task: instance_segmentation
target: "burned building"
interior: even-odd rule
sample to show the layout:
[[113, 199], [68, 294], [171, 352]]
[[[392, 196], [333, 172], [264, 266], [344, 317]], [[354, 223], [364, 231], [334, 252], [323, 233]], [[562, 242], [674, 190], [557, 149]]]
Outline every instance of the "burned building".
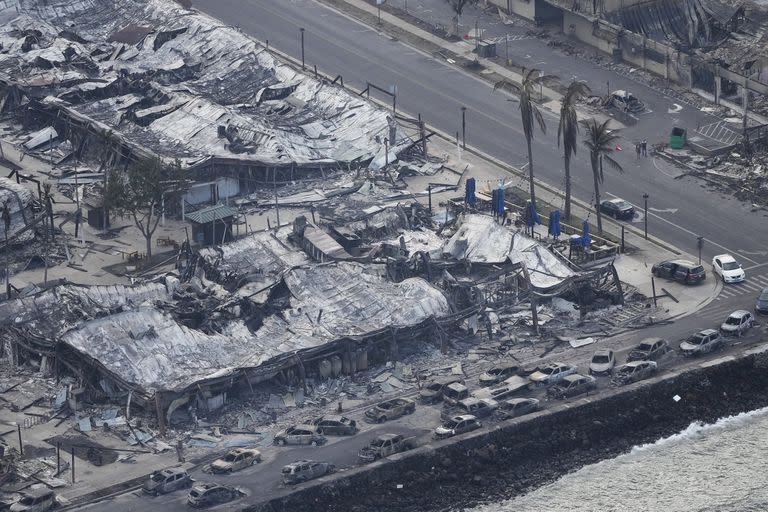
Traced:
[[3, 112], [13, 112], [30, 129], [47, 128], [71, 144], [71, 152], [79, 159], [122, 169], [139, 159], [158, 157], [168, 164], [178, 160], [198, 180], [213, 187], [190, 190], [189, 204], [250, 192], [260, 183], [280, 182], [303, 176], [323, 174], [323, 169], [363, 166], [383, 152], [386, 137], [393, 155], [411, 142], [386, 111], [338, 85], [302, 73], [276, 59], [266, 48], [234, 27], [228, 27], [196, 10], [188, 10], [172, 0], [77, 1], [54, 4], [16, 0], [0, 4], [0, 42], [5, 50], [0, 57], [0, 91]]

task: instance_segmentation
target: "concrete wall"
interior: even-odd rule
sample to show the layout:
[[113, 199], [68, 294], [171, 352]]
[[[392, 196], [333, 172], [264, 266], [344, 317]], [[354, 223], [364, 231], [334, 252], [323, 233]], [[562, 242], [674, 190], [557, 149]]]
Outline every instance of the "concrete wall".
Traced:
[[[428, 511], [463, 508], [480, 500], [487, 501], [520, 494], [557, 478], [579, 467], [624, 453], [632, 446], [655, 441], [684, 429], [693, 421], [712, 423], [723, 417], [764, 407], [768, 402], [768, 352], [749, 351], [739, 359], [724, 358], [719, 365], [698, 367], [685, 372], [678, 370], [664, 377], [623, 388], [602, 399], [587, 398], [553, 405], [549, 410], [477, 431], [457, 442], [438, 442], [324, 479], [267, 503], [246, 507], [247, 511], [272, 512], [288, 510], [295, 512], [366, 510]], [[678, 394], [682, 400], [672, 400]]]
[[536, 12], [536, 0], [488, 0], [489, 4], [500, 7], [509, 13], [513, 13], [530, 20], [534, 19]]

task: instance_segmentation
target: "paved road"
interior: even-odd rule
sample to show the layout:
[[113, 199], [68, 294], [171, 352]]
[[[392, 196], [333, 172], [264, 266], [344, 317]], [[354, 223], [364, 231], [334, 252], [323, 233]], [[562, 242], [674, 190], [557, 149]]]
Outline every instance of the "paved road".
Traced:
[[[330, 74], [342, 74], [346, 84], [362, 89], [367, 81], [386, 87], [393, 84], [398, 86], [398, 107], [412, 114], [422, 113], [429, 123], [448, 133], [455, 133], [459, 125], [461, 104], [468, 107], [468, 141], [479, 149], [514, 165], [522, 166], [527, 158], [516, 105], [478, 79], [376, 32], [310, 0], [197, 0], [197, 7], [292, 55], [300, 56], [298, 28], [305, 27], [306, 62]], [[708, 240], [703, 251], [706, 258], [721, 252], [740, 253], [746, 267], [768, 262], [764, 243], [768, 230], [762, 213], [752, 213], [750, 206], [715, 192], [708, 191], [697, 181], [689, 178], [675, 179], [679, 171], [651, 158], [637, 162], [633, 151], [625, 151], [617, 156], [627, 171], [623, 176], [610, 171], [606, 178], [605, 191], [641, 205], [643, 191], [650, 194], [650, 231], [691, 253], [696, 253], [696, 235], [704, 234]], [[693, 125], [703, 114], [688, 107], [676, 115], [666, 111], [675, 102], [651, 89], [633, 87], [654, 112], [643, 116], [637, 126], [626, 130], [627, 144], [642, 137], [651, 141], [664, 139], [674, 122]], [[549, 134], [536, 136], [534, 147], [535, 168], [538, 176], [555, 186], [562, 186], [561, 160], [555, 137], [557, 119], [548, 114]], [[591, 200], [591, 172], [588, 167], [588, 159], [582, 149], [574, 162], [575, 195], [586, 202]], [[574, 60], [571, 67], [584, 69], [582, 74], [567, 72], [560, 75], [577, 74], [581, 78], [596, 77], [595, 81], [605, 83], [604, 76]], [[541, 57], [533, 55], [531, 60], [546, 61], [554, 54], [541, 44]], [[605, 76], [619, 84], [623, 78], [600, 69]]]

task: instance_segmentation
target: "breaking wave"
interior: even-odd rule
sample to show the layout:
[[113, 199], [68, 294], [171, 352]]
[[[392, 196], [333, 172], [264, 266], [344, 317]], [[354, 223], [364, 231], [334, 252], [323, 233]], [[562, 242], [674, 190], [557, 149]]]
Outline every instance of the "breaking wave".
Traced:
[[695, 422], [676, 434], [646, 444], [634, 446], [630, 451], [617, 457], [586, 466], [530, 493], [507, 500], [486, 504], [473, 508], [468, 512], [508, 512], [550, 510], [567, 510], [571, 512], [658, 510], [669, 512], [763, 512], [768, 510], [768, 473], [764, 469], [768, 456], [765, 440], [768, 436], [768, 407], [723, 418], [711, 424]]

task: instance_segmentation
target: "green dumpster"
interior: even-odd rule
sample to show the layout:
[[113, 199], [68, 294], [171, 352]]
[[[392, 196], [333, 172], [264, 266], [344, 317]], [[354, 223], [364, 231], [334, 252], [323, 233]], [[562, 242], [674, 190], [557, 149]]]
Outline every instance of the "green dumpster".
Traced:
[[671, 131], [670, 142], [670, 147], [673, 149], [682, 149], [686, 142], [686, 130], [682, 128], [676, 127]]

